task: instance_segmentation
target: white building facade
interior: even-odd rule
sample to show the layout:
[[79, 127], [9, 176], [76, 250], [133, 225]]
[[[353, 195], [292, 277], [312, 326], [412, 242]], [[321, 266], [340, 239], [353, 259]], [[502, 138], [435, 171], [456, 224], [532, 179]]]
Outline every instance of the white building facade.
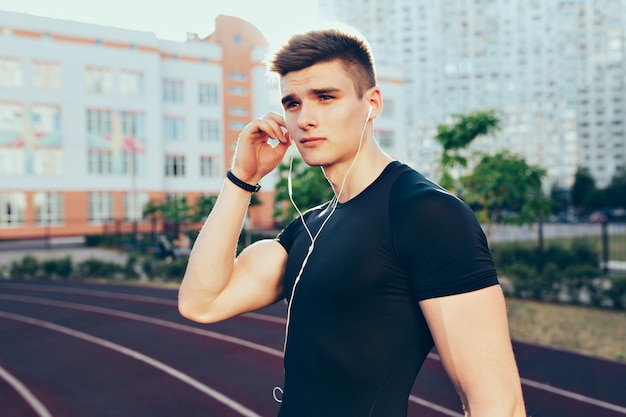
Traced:
[[[139, 222], [139, 231], [147, 230], [151, 227], [141, 214], [148, 200], [162, 201], [174, 196], [186, 196], [191, 203], [197, 196], [217, 194], [233, 157], [238, 132], [251, 120], [270, 110], [281, 112], [278, 85], [270, 83], [265, 66], [268, 44], [262, 34], [249, 23], [234, 17], [217, 16], [215, 33], [202, 40], [190, 33], [186, 42], [159, 41], [153, 34], [0, 11], [0, 239], [109, 233], [112, 221], [116, 232], [126, 233]], [[399, 158], [406, 153], [403, 115], [393, 109], [403, 91], [401, 72], [388, 68], [381, 71], [380, 80], [390, 95], [385, 115], [377, 120], [377, 136], [389, 154]], [[258, 195], [261, 205], [251, 207], [251, 227], [272, 228], [274, 176], [267, 176]]]

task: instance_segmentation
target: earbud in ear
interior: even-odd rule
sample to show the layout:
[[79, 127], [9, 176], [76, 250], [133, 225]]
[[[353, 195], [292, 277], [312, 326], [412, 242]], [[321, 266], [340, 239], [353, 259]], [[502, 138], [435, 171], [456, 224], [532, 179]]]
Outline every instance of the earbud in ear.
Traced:
[[369, 121], [371, 115], [373, 111], [373, 107], [370, 103], [369, 108], [369, 109], [366, 119], [366, 121]]

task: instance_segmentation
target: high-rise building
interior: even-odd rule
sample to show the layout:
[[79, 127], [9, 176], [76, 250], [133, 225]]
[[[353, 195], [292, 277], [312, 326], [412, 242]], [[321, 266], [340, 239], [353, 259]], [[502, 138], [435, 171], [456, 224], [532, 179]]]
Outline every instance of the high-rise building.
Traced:
[[[156, 39], [155, 34], [0, 11], [0, 239], [66, 236], [153, 231], [154, 224], [143, 218], [142, 211], [148, 201], [185, 196], [191, 204], [199, 195], [217, 195], [232, 160], [239, 131], [251, 120], [271, 110], [281, 113], [278, 85], [269, 78], [264, 61], [268, 51], [267, 40], [252, 24], [234, 17], [217, 16], [214, 33], [203, 39], [192, 33], [184, 43]], [[386, 86], [387, 98], [384, 115], [377, 119], [376, 134], [384, 150], [396, 157], [406, 154], [403, 114], [396, 109], [403, 93], [401, 72], [393, 68], [381, 68], [378, 74], [380, 84]], [[262, 190], [256, 194], [261, 203], [250, 208], [250, 228], [273, 228], [274, 188], [277, 173], [262, 179]]]
[[626, 0], [448, 0], [441, 2], [422, 0], [320, 0], [320, 12], [324, 18], [343, 21], [356, 27], [368, 37], [379, 63], [402, 68], [405, 79], [405, 102], [399, 105], [406, 111], [409, 157], [422, 172], [435, 178], [441, 149], [434, 139], [437, 124], [449, 122], [451, 115], [492, 108], [497, 110], [503, 127], [495, 136], [478, 139], [469, 149], [490, 152], [506, 148], [547, 170], [546, 189], [554, 185], [569, 187], [578, 167], [588, 167], [599, 188], [606, 186], [615, 173], [626, 166], [625, 105], [626, 43], [625, 32]]

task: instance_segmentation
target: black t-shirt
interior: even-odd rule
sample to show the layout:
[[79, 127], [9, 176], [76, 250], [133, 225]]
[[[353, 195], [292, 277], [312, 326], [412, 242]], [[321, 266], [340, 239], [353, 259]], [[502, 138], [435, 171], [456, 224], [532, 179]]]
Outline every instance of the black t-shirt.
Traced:
[[[377, 180], [356, 197], [338, 206], [317, 238], [312, 252], [293, 294], [285, 356], [285, 385], [279, 417], [406, 417], [409, 394], [420, 367], [434, 343], [418, 304], [420, 300], [467, 292], [498, 284], [496, 273], [484, 234], [474, 214], [467, 205], [407, 166], [396, 161], [389, 164]], [[294, 282], [312, 241], [299, 218], [289, 224], [277, 238], [289, 253], [284, 280], [284, 297], [291, 299]], [[328, 204], [306, 211], [303, 218], [314, 236], [332, 210]]]

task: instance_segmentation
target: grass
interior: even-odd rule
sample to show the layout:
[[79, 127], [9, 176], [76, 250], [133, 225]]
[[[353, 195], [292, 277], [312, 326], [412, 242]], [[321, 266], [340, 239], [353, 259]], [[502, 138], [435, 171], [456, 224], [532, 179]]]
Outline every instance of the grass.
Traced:
[[619, 361], [626, 362], [626, 314], [622, 311], [606, 310], [580, 306], [562, 305], [533, 301], [508, 298], [507, 303], [509, 315], [509, 324], [512, 338], [516, 340], [535, 343], [541, 345], [561, 348], [585, 354]]

